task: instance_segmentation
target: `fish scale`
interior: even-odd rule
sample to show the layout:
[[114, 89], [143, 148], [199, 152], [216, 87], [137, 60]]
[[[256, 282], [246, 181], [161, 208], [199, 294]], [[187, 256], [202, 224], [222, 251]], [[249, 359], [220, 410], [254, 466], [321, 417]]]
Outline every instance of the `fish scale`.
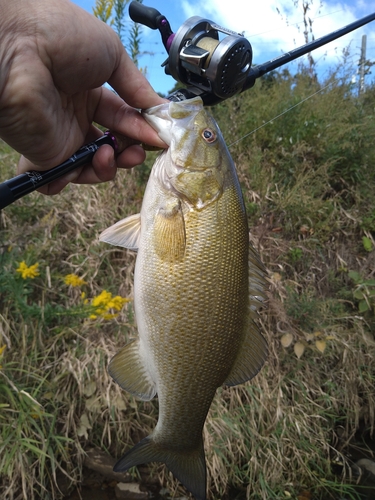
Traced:
[[204, 109], [200, 98], [196, 98], [179, 103], [169, 103], [144, 111], [144, 116], [169, 146], [156, 161], [152, 169], [143, 200], [141, 213], [121, 221], [102, 233], [100, 240], [138, 250], [134, 279], [134, 304], [139, 338], [122, 349], [110, 362], [109, 373], [122, 387], [145, 401], [159, 395], [159, 417], [154, 431], [123, 456], [115, 466], [115, 471], [124, 471], [133, 466], [152, 461], [164, 462], [172, 472], [198, 500], [206, 499], [206, 469], [202, 433], [205, 420], [217, 388], [223, 384], [234, 385], [247, 381], [259, 371], [266, 357], [267, 346], [254, 321], [260, 301], [264, 295], [265, 283], [262, 266], [249, 242], [247, 219], [241, 192], [234, 165], [217, 125]]

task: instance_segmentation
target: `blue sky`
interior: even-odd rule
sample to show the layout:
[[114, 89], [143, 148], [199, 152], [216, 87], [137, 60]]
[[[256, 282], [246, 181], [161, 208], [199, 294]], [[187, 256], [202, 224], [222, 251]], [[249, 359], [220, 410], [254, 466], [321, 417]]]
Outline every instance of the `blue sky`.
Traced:
[[[294, 0], [144, 0], [143, 4], [158, 9], [169, 21], [172, 29], [175, 33], [182, 23], [191, 16], [201, 16], [229, 29], [244, 33], [252, 45], [254, 57], [253, 63], [260, 64], [304, 44], [303, 29], [303, 16], [301, 2], [296, 6]], [[309, 15], [312, 21], [312, 27], [315, 38], [323, 36], [375, 11], [375, 0], [346, 0], [342, 1], [328, 0], [312, 0]], [[311, 53], [318, 64], [319, 74], [323, 77], [330, 68], [335, 68], [342, 60], [342, 52], [345, 48], [350, 47], [350, 55], [348, 62], [354, 69], [359, 59], [362, 35], [367, 33], [367, 59], [375, 61], [375, 20], [364, 28], [359, 29]], [[144, 26], [142, 36], [140, 66], [146, 69], [146, 74], [155, 90], [166, 94], [174, 85], [173, 78], [164, 74], [164, 70], [160, 66], [167, 56], [158, 32]], [[96, 0], [73, 0], [78, 5], [91, 13]], [[292, 72], [296, 67], [296, 63], [290, 63], [289, 68]]]

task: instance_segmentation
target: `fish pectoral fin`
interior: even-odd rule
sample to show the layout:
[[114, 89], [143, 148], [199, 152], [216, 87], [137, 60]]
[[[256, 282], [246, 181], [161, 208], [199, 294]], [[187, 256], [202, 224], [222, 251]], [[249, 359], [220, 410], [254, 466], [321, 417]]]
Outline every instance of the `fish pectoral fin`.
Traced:
[[184, 217], [179, 203], [178, 201], [167, 207], [159, 209], [155, 217], [154, 245], [157, 255], [163, 260], [173, 262], [182, 260], [185, 253], [186, 241]]
[[187, 452], [168, 449], [160, 443], [153, 440], [152, 436], [148, 436], [141, 441], [125, 454], [114, 466], [114, 472], [123, 472], [134, 466], [151, 462], [160, 462], [164, 463], [177, 479], [192, 493], [196, 500], [206, 500], [206, 472], [205, 455], [202, 441], [197, 449]]
[[139, 344], [139, 340], [135, 340], [127, 345], [111, 359], [108, 369], [108, 371], [112, 378], [124, 389], [142, 400], [147, 401], [151, 400], [156, 394], [156, 386], [149, 373], [140, 354]]
[[246, 334], [243, 342], [239, 348], [239, 352], [231, 371], [224, 384], [230, 386], [234, 386], [246, 382], [255, 376], [261, 369], [268, 355], [268, 349], [266, 341], [260, 332], [256, 324], [251, 317], [247, 320], [246, 329]]
[[141, 228], [141, 216], [139, 213], [130, 216], [122, 220], [111, 226], [102, 232], [99, 237], [99, 240], [116, 246], [120, 246], [134, 251], [138, 251]]

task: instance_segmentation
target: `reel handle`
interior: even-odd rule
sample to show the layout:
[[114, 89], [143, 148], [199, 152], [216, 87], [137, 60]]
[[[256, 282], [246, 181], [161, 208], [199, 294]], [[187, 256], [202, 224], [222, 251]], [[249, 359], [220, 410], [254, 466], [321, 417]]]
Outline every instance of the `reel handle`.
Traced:
[[157, 9], [145, 6], [138, 1], [133, 0], [129, 6], [129, 15], [132, 20], [137, 23], [142, 24], [154, 30], [159, 30], [165, 48], [168, 54], [174, 37], [174, 36], [169, 23], [165, 16], [162, 15]]
[[150, 7], [144, 5], [137, 1], [132, 1], [129, 6], [129, 14], [131, 19], [135, 22], [146, 26], [154, 30], [159, 29], [159, 17], [165, 18], [157, 9]]

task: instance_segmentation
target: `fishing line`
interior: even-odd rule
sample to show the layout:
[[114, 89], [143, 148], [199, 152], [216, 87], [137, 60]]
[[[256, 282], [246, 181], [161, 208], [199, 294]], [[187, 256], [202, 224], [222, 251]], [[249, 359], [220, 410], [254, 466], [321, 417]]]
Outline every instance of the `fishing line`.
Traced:
[[[254, 34], [248, 35], [246, 30], [245, 29], [246, 37], [247, 38], [251, 38], [278, 31], [279, 31], [285, 28], [279, 27], [281, 28], [276, 28], [258, 33]], [[323, 14], [312, 19], [310, 20], [313, 22], [316, 20], [324, 17], [333, 15], [344, 11], [344, 9], [341, 9], [336, 11], [325, 14]], [[304, 22], [303, 19], [300, 21], [293, 23], [285, 25], [288, 27], [298, 27]], [[273, 43], [274, 42], [269, 42], [269, 44]], [[283, 19], [282, 16], [281, 14], [281, 19]]]
[[334, 83], [331, 82], [324, 87], [307, 97], [302, 100], [298, 103], [285, 110], [281, 113], [275, 117], [269, 120], [252, 131], [245, 135], [241, 138], [231, 143], [228, 147], [229, 148], [246, 138], [267, 125], [285, 114], [303, 103], [321, 92]]

